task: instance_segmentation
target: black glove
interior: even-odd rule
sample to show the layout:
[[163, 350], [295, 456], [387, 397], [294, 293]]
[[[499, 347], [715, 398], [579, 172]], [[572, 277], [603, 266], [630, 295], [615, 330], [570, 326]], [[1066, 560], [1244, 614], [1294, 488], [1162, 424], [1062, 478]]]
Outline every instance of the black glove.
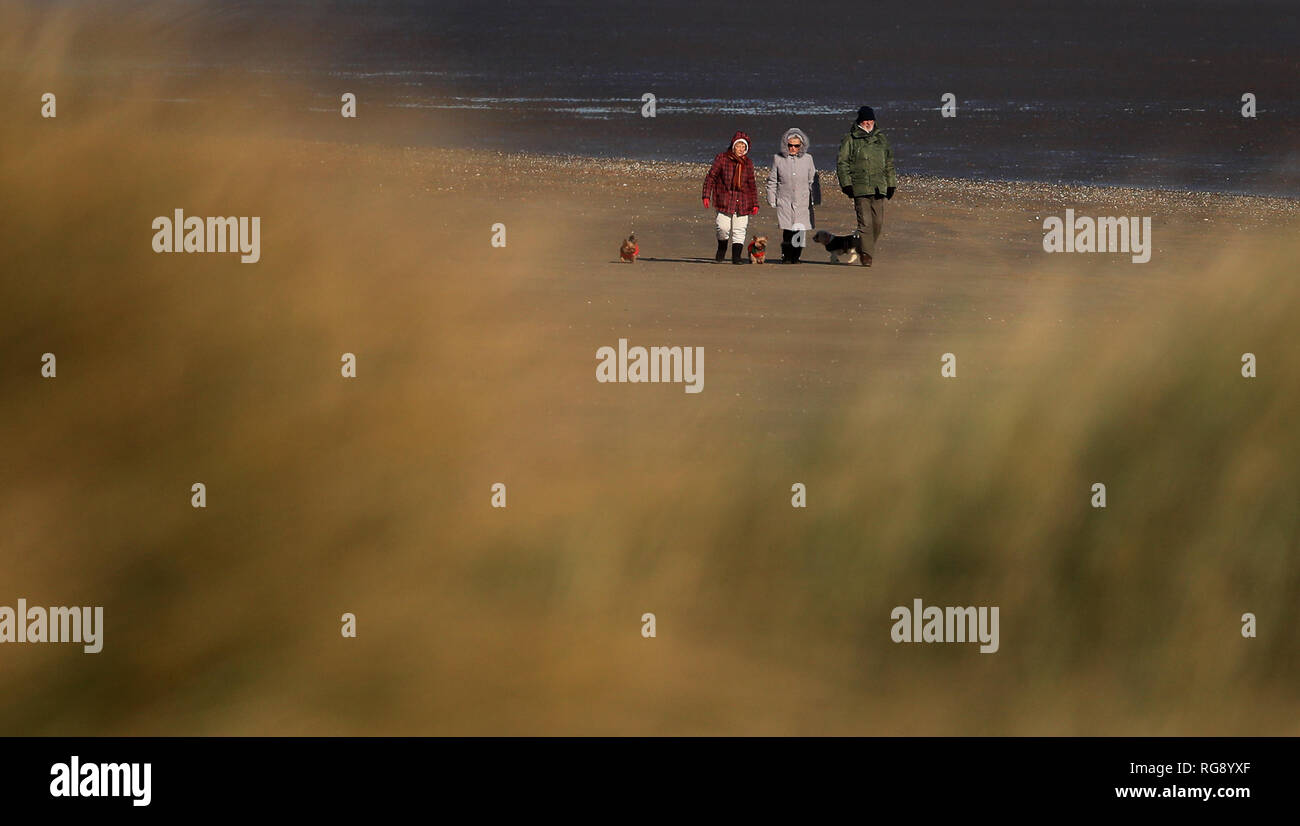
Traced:
[[854, 197], [853, 189], [851, 185], [849, 186], [842, 186], [841, 191], [847, 196], [851, 198]]
[[892, 186], [887, 188], [886, 197], [887, 200], [892, 198], [896, 191], [896, 187]]

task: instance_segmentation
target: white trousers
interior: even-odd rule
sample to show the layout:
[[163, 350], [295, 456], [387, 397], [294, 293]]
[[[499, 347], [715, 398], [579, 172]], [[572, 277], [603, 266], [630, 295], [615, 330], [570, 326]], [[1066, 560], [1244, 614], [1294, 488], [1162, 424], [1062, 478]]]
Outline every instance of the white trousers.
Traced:
[[743, 244], [745, 240], [749, 215], [729, 215], [717, 211], [715, 225], [717, 240], [721, 241], [729, 239], [732, 244]]

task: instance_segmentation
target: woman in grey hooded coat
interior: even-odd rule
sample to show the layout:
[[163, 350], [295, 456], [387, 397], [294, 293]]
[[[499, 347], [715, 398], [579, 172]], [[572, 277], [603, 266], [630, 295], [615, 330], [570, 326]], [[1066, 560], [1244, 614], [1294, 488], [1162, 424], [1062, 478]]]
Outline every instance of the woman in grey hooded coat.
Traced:
[[820, 204], [821, 194], [814, 161], [808, 153], [809, 140], [802, 130], [793, 127], [784, 133], [780, 142], [780, 151], [774, 156], [767, 183], [767, 196], [770, 205], [776, 209], [779, 225], [782, 231], [782, 263], [798, 263], [807, 234], [814, 228], [813, 206]]

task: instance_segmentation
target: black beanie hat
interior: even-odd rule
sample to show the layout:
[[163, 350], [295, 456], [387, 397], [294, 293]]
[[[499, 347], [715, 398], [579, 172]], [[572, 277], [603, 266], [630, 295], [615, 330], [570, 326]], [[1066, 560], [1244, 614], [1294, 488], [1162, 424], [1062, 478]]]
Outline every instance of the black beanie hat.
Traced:
[[863, 121], [869, 120], [874, 121], [875, 117], [874, 110], [869, 106], [863, 106], [858, 110], [855, 123], [860, 123]]

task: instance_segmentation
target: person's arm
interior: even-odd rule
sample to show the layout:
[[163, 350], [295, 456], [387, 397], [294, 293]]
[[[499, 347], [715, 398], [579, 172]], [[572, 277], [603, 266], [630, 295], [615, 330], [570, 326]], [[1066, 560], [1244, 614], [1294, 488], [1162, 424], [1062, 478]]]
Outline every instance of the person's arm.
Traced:
[[778, 165], [779, 155], [773, 157], [774, 158], [767, 180], [767, 198], [770, 206], [775, 208], [778, 186]]
[[754, 205], [750, 214], [757, 214], [759, 210], [758, 199], [754, 166], [751, 161], [746, 167], [743, 178], [743, 185], [746, 189]]
[[885, 143], [885, 153], [888, 196], [891, 197], [897, 186], [897, 181], [892, 150], [886, 138]]
[[811, 169], [810, 194], [810, 204], [814, 206], [821, 204], [821, 191], [820, 184], [815, 162], [808, 155]]
[[702, 193], [702, 198], [705, 207], [709, 206], [710, 201], [713, 197], [720, 168], [721, 162], [721, 157], [715, 157], [713, 164], [709, 171], [705, 176]]
[[837, 156], [837, 177], [842, 190], [846, 190], [846, 194], [851, 191], [852, 183], [852, 146], [853, 140], [851, 132], [842, 139]]

